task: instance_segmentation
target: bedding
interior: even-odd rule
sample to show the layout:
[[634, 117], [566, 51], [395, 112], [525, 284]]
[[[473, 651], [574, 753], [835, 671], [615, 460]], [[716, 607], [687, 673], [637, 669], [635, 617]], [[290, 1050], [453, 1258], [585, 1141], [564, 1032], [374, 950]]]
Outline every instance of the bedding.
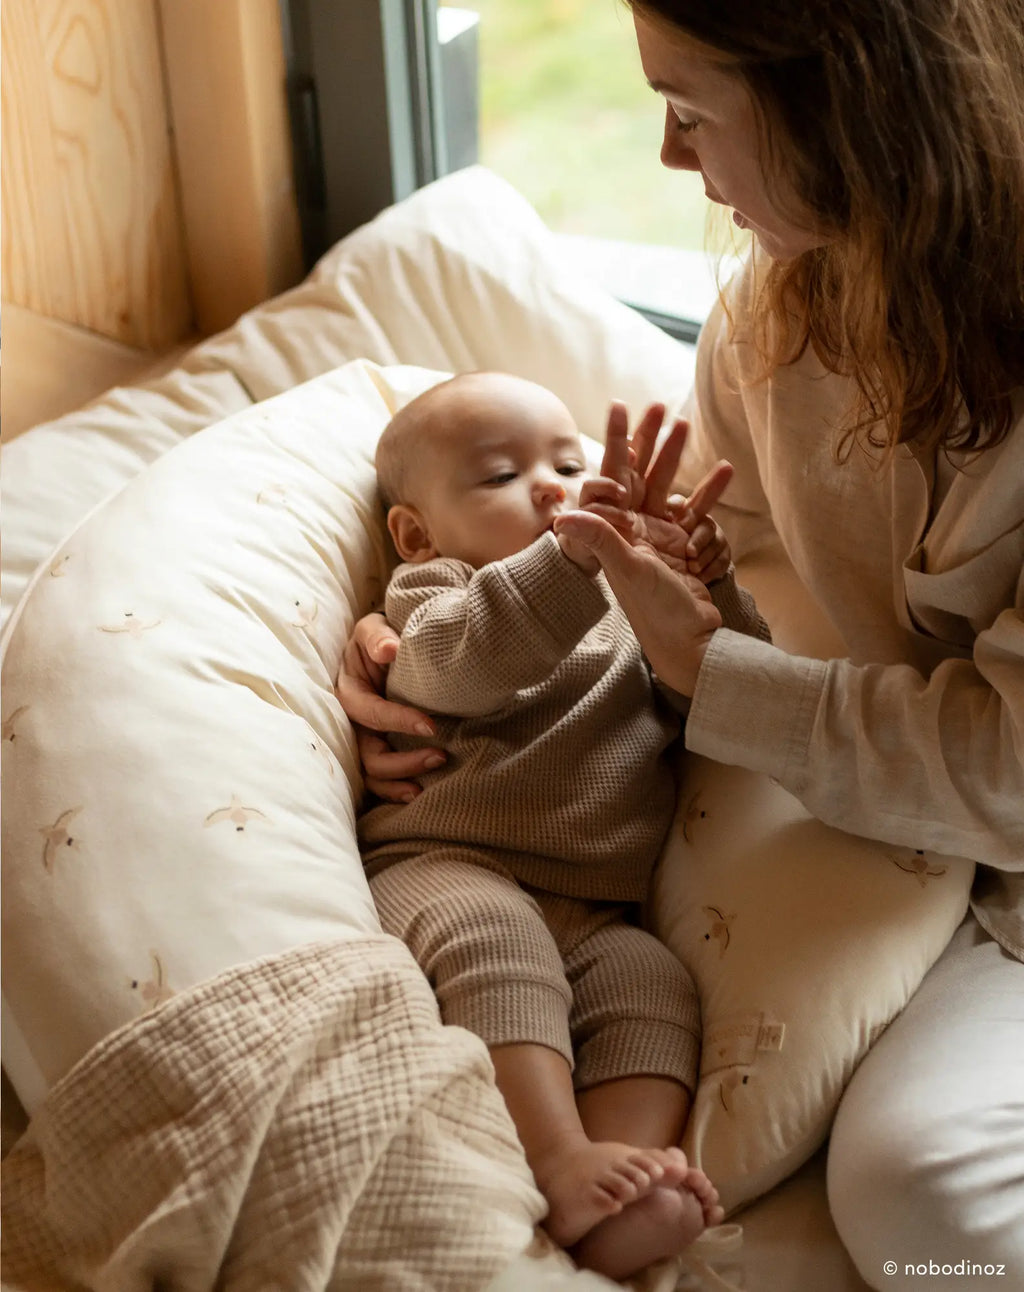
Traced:
[[0, 591], [0, 623], [5, 622], [35, 569], [86, 513], [175, 444], [226, 416], [357, 358], [450, 371], [478, 368], [504, 369], [547, 385], [566, 402], [581, 428], [598, 435], [605, 419], [608, 390], [635, 408], [655, 397], [675, 406], [685, 398], [693, 381], [694, 350], [671, 339], [632, 310], [569, 270], [537, 212], [509, 185], [483, 167], [471, 167], [425, 188], [349, 235], [328, 252], [302, 284], [249, 312], [229, 329], [194, 348], [173, 371], [143, 386], [113, 390], [88, 407], [34, 430], [3, 447], [4, 530], [3, 581]]
[[382, 935], [303, 946], [223, 973], [106, 1038], [61, 1082], [5, 1164], [4, 1279], [23, 1289], [166, 1287], [261, 1292], [273, 1287], [386, 1292], [420, 1288], [442, 1292], [481, 1287], [529, 1246], [544, 1208], [501, 1098], [489, 1078], [486, 1047], [468, 1032], [440, 1026], [431, 991], [403, 944]]
[[[24, 1197], [46, 1162], [45, 1126], [88, 1126], [73, 1110], [138, 1043], [159, 1064], [179, 1024], [206, 1038], [203, 1009], [223, 987], [279, 981], [285, 966], [329, 951], [341, 979], [383, 947], [351, 832], [359, 777], [350, 733], [330, 685], [350, 623], [377, 598], [391, 562], [371, 468], [376, 435], [399, 404], [454, 369], [495, 366], [548, 383], [568, 404], [584, 431], [599, 437], [608, 400], [679, 402], [689, 387], [693, 354], [565, 271], [535, 215], [505, 184], [477, 168], [432, 185], [337, 246], [306, 283], [199, 348], [176, 372], [139, 391], [118, 391], [81, 413], [29, 432], [5, 448], [4, 669], [4, 1065], [35, 1122], [5, 1166], [5, 1236], [20, 1228]], [[970, 866], [944, 858], [942, 874], [922, 874], [920, 863], [820, 826], [770, 782], [688, 759], [677, 824], [659, 872], [652, 918], [698, 979], [708, 1032], [726, 1052], [707, 1058], [690, 1145], [736, 1209], [783, 1180], [821, 1144], [843, 1084], [873, 1038], [909, 996], [965, 909]], [[775, 551], [744, 571], [780, 641], [817, 654], [837, 649], [814, 606]], [[827, 1282], [808, 1283], [808, 1261], [793, 1261], [793, 1287], [845, 1292], [861, 1287], [828, 1225], [818, 1157], [764, 1204], [778, 1218], [788, 1197], [801, 1199], [797, 1227], [811, 1213], [829, 1251]], [[536, 1219], [511, 1167], [499, 1210], [512, 1208], [515, 1243], [501, 1239], [498, 1280], [510, 1278]], [[777, 1236], [758, 1229], [757, 1207], [739, 1217], [754, 1240], [727, 1260], [740, 1277], [755, 1277], [744, 1252], [778, 1258]], [[341, 1066], [358, 1061], [368, 1028], [347, 1021], [329, 1023]], [[544, 1251], [525, 1255], [529, 1278], [571, 1276]], [[378, 1104], [371, 1095], [349, 1106], [353, 1135], [372, 1123]], [[486, 1063], [472, 1061], [482, 1107], [495, 1095]], [[503, 1172], [501, 1137], [477, 1147]], [[182, 1198], [195, 1165], [188, 1148], [180, 1161]], [[81, 1161], [75, 1137], [49, 1141]], [[695, 1254], [691, 1279], [712, 1279]]]

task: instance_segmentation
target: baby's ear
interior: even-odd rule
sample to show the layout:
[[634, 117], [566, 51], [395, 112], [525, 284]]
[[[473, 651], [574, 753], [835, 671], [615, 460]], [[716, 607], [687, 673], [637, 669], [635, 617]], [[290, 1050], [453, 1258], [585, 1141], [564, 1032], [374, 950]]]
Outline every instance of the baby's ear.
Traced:
[[411, 563], [422, 563], [435, 557], [439, 554], [434, 546], [425, 522], [418, 510], [407, 504], [396, 504], [389, 509], [387, 516], [387, 525], [397, 551], [403, 561]]

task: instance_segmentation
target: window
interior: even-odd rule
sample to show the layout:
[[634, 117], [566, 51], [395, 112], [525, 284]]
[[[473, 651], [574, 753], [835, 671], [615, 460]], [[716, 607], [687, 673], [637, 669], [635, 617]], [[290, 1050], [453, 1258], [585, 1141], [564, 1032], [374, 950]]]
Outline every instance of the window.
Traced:
[[[479, 18], [479, 159], [511, 182], [535, 206], [547, 225], [562, 236], [566, 255], [582, 272], [596, 276], [618, 296], [663, 319], [679, 314], [695, 322], [704, 319], [716, 293], [713, 264], [705, 253], [709, 206], [699, 174], [667, 171], [659, 162], [664, 104], [646, 85], [635, 42], [630, 11], [620, 0], [462, 0], [464, 8], [454, 11]], [[690, 338], [697, 329], [685, 326], [676, 332]]]
[[699, 175], [665, 171], [658, 162], [664, 106], [644, 83], [628, 8], [618, 0], [468, 0], [440, 8], [435, 0], [282, 0], [299, 155], [307, 157], [311, 198], [305, 220], [324, 245], [420, 185], [476, 158], [507, 179], [532, 202], [550, 228], [563, 238], [566, 258], [677, 334], [691, 340], [715, 297], [713, 262], [704, 251], [708, 206]]

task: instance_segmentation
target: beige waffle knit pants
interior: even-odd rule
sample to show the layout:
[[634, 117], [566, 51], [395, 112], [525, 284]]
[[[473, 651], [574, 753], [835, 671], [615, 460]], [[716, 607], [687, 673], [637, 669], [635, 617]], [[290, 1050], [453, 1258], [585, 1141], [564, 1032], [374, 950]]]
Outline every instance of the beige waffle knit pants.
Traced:
[[699, 1008], [693, 981], [675, 956], [655, 938], [627, 921], [632, 907], [556, 896], [522, 886], [499, 864], [477, 864], [439, 851], [396, 862], [372, 876], [370, 884], [384, 930], [406, 942], [432, 985], [445, 1022], [473, 1030], [490, 1047], [516, 1043], [540, 1043], [563, 1054], [573, 1071], [575, 1089], [583, 1090], [607, 1080], [636, 1075], [669, 1076], [694, 1091], [699, 1053]]

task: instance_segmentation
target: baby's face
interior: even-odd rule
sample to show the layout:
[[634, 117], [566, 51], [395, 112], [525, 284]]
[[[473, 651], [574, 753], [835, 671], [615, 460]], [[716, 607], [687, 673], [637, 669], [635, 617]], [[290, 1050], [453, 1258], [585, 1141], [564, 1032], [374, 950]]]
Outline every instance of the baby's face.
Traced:
[[476, 568], [521, 551], [552, 526], [554, 516], [577, 507], [586, 469], [583, 445], [570, 413], [557, 398], [539, 386], [504, 378], [490, 381], [462, 396], [432, 434], [434, 451], [418, 502], [438, 555], [461, 559]]

